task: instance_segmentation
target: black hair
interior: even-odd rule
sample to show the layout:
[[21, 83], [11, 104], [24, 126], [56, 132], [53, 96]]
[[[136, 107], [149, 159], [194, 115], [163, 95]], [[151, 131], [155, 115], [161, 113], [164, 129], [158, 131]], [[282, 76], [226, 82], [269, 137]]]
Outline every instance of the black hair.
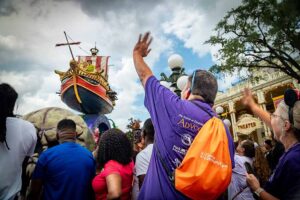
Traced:
[[76, 124], [73, 120], [69, 119], [64, 119], [60, 121], [59, 121], [57, 125], [57, 130], [71, 129], [71, 130], [75, 132], [76, 130]]
[[142, 132], [142, 130], [140, 129], [135, 129], [137, 130], [133, 130], [132, 134], [133, 133], [132, 143], [134, 144], [137, 144], [141, 142], [142, 138], [141, 134]]
[[250, 140], [246, 140], [242, 142], [241, 147], [244, 148], [245, 152], [244, 150], [244, 155], [247, 157], [251, 158], [255, 157], [255, 149], [254, 142], [253, 142]]
[[129, 140], [125, 134], [121, 130], [114, 128], [108, 130], [104, 132], [99, 141], [99, 146], [97, 160], [98, 164], [100, 168], [103, 168], [106, 163], [110, 160], [112, 160], [116, 161], [121, 164], [125, 165], [129, 163], [132, 159], [132, 146]]
[[15, 105], [16, 99], [17, 101], [18, 95], [17, 93], [9, 84], [3, 83], [1, 84], [0, 85], [0, 129], [0, 141], [1, 143], [5, 142], [7, 148], [9, 149], [6, 139], [6, 130], [7, 132], [6, 125], [6, 118], [9, 117], [14, 117], [13, 110]]
[[155, 131], [153, 126], [152, 121], [149, 117], [144, 123], [143, 128], [143, 135], [144, 139], [146, 136], [150, 142], [153, 142], [154, 141], [154, 137]]
[[267, 139], [263, 142], [265, 143], [271, 147], [272, 148], [273, 147], [272, 140], [268, 139]]
[[194, 95], [198, 95], [202, 97], [203, 97], [204, 101], [210, 104], [213, 104], [215, 100], [218, 89], [218, 86], [216, 78], [211, 73], [204, 70], [196, 70], [188, 79], [191, 84], [191, 93]]

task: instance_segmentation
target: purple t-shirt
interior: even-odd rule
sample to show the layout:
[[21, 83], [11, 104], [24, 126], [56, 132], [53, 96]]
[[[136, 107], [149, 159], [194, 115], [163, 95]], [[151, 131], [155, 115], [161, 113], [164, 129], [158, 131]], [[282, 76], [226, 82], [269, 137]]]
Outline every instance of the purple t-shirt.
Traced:
[[272, 176], [270, 177], [269, 182], [267, 182], [264, 188], [267, 192], [280, 199], [286, 199], [293, 200], [300, 199], [300, 142], [283, 154]]
[[[176, 190], [172, 185], [155, 149], [158, 148], [162, 158], [165, 162], [169, 169], [173, 171], [179, 166], [194, 138], [203, 124], [211, 118], [211, 115], [215, 115], [215, 114], [210, 105], [198, 100], [192, 101], [182, 100], [175, 94], [160, 84], [158, 80], [152, 75], [147, 81], [145, 87], [145, 105], [149, 112], [156, 132], [155, 135], [155, 144], [147, 173], [139, 195], [139, 199], [188, 199]], [[232, 139], [228, 131], [227, 132], [232, 163], [234, 167], [234, 147]], [[199, 108], [200, 105], [203, 109]]]

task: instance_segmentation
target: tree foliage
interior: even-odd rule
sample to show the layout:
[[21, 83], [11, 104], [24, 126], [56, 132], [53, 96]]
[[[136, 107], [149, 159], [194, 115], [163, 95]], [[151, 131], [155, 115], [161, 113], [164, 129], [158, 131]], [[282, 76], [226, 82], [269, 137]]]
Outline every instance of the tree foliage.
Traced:
[[127, 129], [130, 129], [125, 133], [126, 135], [132, 143], [132, 145], [137, 138], [139, 134], [140, 137], [139, 131], [140, 133], [140, 126], [141, 120], [137, 119], [130, 118], [129, 120], [128, 118], [129, 124], [127, 125]]
[[262, 68], [272, 68], [280, 70], [292, 77], [300, 81], [300, 66], [298, 61], [300, 56], [300, 0], [284, 0], [280, 1], [276, 0], [243, 0], [240, 6], [228, 12], [224, 18], [219, 22], [215, 28], [215, 33], [206, 43], [213, 45], [220, 45], [221, 49], [218, 51], [217, 58], [220, 62], [209, 69], [213, 72], [219, 74], [222, 72], [227, 73], [232, 73], [236, 70], [246, 69], [250, 74], [255, 70]]

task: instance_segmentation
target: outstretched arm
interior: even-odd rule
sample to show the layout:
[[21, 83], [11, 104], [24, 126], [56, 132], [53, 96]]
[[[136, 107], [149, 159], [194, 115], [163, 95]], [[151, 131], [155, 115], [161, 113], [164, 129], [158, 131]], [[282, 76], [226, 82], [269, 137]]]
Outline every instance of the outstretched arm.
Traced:
[[[246, 178], [247, 183], [252, 190], [253, 192], [258, 191], [258, 189], [260, 189], [260, 185], [259, 182], [256, 177], [252, 174], [248, 174], [247, 173]], [[263, 200], [279, 200], [279, 199], [273, 196], [269, 193], [264, 190], [260, 190], [260, 194], [259, 195], [260, 199]]]
[[271, 128], [272, 128], [271, 126], [270, 113], [262, 108], [255, 102], [253, 97], [252, 94], [251, 90], [248, 88], [246, 88], [243, 93], [243, 97], [242, 102], [245, 106], [249, 107], [253, 113], [255, 115], [261, 119], [264, 123]]
[[143, 57], [146, 57], [149, 53], [151, 50], [149, 47], [152, 41], [152, 39], [150, 36], [150, 32], [148, 32], [143, 35], [143, 38], [141, 34], [140, 35], [138, 41], [135, 46], [133, 52], [133, 59], [136, 71], [141, 81], [143, 86], [145, 86], [145, 84], [148, 78], [153, 74], [151, 70], [145, 62]]

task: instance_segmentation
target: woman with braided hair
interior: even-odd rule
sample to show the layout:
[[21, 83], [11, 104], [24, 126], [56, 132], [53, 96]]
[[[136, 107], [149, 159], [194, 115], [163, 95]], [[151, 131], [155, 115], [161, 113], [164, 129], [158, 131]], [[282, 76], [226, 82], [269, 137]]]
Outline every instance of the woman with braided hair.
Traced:
[[132, 159], [132, 147], [130, 142], [126, 135], [122, 131], [118, 129], [113, 128], [104, 132], [100, 139], [97, 160], [98, 166], [103, 170], [93, 179], [92, 184], [95, 194], [96, 200], [105, 199], [131, 199], [131, 194], [133, 178], [133, 171], [134, 165]]
[[1, 179], [0, 184], [0, 199], [7, 200], [14, 199], [18, 194], [21, 189], [21, 182], [22, 164], [26, 156], [31, 156], [34, 152], [35, 147], [37, 138], [36, 133], [34, 126], [30, 123], [21, 119], [15, 117], [13, 113], [14, 108], [18, 95], [16, 91], [9, 85], [3, 82], [0, 86], [0, 175]]
[[244, 91], [243, 104], [249, 107], [255, 115], [259, 117], [263, 121], [271, 128], [273, 129], [274, 135], [274, 139], [281, 142], [284, 146], [285, 152], [282, 156], [273, 173], [263, 188], [261, 188], [260, 184], [256, 177], [252, 174], [247, 174], [247, 181], [249, 186], [260, 199], [280, 199], [282, 200], [287, 199], [291, 200], [296, 199], [300, 199], [300, 92], [297, 90], [288, 89], [284, 95], [284, 101], [280, 102], [274, 113], [271, 114], [261, 108], [254, 100], [250, 90], [247, 89]]

